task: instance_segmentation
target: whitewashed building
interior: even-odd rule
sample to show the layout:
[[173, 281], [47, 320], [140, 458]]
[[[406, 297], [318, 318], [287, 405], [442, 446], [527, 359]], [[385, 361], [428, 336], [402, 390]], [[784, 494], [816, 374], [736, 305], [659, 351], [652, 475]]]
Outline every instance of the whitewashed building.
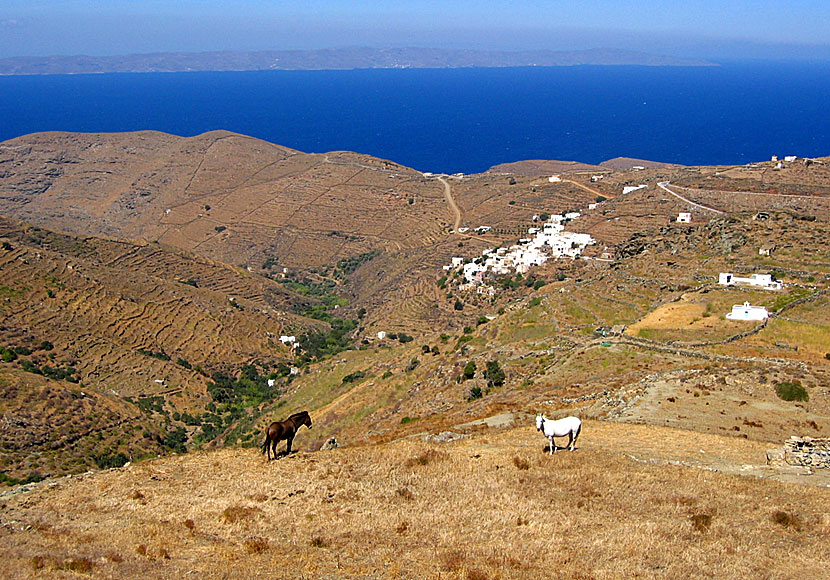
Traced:
[[718, 284], [726, 286], [747, 286], [764, 289], [779, 290], [783, 288], [783, 284], [773, 278], [771, 274], [753, 274], [749, 277], [738, 277], [731, 273], [720, 273]]
[[752, 306], [749, 302], [745, 302], [741, 305], [734, 305], [731, 312], [726, 315], [726, 319], [735, 320], [758, 321], [764, 321], [770, 316], [765, 306]]
[[676, 217], [676, 222], [681, 223], [691, 223], [692, 220], [691, 213], [687, 212], [679, 212], [677, 219]]
[[622, 192], [623, 194], [627, 194], [647, 187], [647, 185], [643, 184], [642, 184], [638, 186], [626, 186], [624, 187]]

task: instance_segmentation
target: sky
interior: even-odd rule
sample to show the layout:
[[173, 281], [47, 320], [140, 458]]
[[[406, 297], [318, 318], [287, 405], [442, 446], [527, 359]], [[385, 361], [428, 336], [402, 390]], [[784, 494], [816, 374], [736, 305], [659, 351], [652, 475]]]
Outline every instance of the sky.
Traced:
[[513, 50], [532, 49], [570, 50], [602, 47], [627, 49], [685, 57], [717, 59], [801, 59], [830, 60], [830, 0], [721, 0], [414, 0], [403, 2], [353, 0], [0, 0], [0, 56], [103, 55], [160, 52], [242, 51], [329, 48], [348, 46], [398, 47], [407, 46]]

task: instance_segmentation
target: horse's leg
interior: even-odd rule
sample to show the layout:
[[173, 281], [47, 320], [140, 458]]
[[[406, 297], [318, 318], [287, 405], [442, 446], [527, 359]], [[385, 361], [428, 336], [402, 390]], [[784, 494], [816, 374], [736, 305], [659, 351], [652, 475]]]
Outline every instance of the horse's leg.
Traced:
[[573, 445], [574, 445], [575, 438], [574, 433], [573, 431], [570, 431], [568, 435], [569, 437], [568, 444], [568, 448], [571, 453], [574, 449]]
[[553, 455], [555, 448], [554, 436], [552, 434], [549, 438], [550, 446], [550, 455]]
[[581, 423], [577, 428], [572, 434], [573, 438], [572, 442], [571, 451], [575, 450], [575, 446], [578, 436], [580, 435], [581, 429]]
[[273, 453], [273, 459], [277, 459], [277, 449], [278, 441], [276, 438], [271, 440], [271, 447], [269, 451]]
[[289, 437], [287, 440], [287, 444], [286, 455], [290, 455], [291, 451], [292, 441], [293, 443], [293, 437]]

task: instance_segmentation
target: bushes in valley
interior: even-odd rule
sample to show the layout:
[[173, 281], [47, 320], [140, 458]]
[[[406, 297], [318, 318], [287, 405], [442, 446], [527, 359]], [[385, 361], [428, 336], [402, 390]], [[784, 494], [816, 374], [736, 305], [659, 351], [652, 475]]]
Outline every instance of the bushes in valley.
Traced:
[[144, 349], [138, 349], [138, 352], [143, 355], [153, 358], [164, 361], [170, 361], [171, 357], [165, 353], [163, 349], [157, 352], [155, 351]]
[[[336, 277], [347, 276], [355, 272], [359, 266], [367, 262], [381, 254], [376, 249], [359, 255], [341, 259], [337, 263], [334, 275]], [[340, 272], [340, 276], [337, 273]]]

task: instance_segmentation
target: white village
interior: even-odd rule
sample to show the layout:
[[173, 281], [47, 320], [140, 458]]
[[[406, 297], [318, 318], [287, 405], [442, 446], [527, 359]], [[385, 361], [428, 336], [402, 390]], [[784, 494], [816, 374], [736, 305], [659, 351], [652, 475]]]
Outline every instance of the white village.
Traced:
[[[446, 271], [459, 271], [463, 273], [462, 289], [475, 289], [481, 294], [495, 294], [494, 288], [484, 283], [488, 272], [495, 276], [517, 273], [524, 274], [533, 266], [539, 266], [550, 258], [568, 257], [575, 259], [580, 256], [585, 247], [596, 242], [589, 234], [577, 233], [565, 231], [565, 224], [580, 216], [579, 212], [571, 212], [560, 215], [553, 215], [540, 227], [532, 227], [527, 230], [530, 237], [520, 239], [517, 244], [511, 246], [485, 250], [479, 258], [467, 262], [463, 257], [453, 257], [450, 265], [443, 266]], [[490, 229], [486, 225], [475, 229], [483, 233]], [[534, 221], [538, 220], [539, 216], [534, 216]]]

